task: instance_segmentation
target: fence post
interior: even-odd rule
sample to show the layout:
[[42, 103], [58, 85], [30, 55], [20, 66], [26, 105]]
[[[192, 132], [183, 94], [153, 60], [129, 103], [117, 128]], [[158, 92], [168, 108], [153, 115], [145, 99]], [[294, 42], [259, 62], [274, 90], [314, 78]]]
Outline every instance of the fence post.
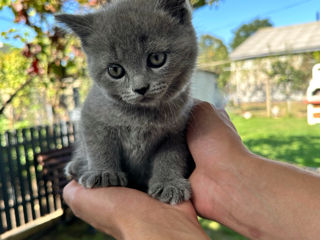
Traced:
[[[1, 186], [3, 197], [4, 204], [5, 208], [4, 209], [6, 217], [6, 222], [7, 230], [8, 230], [12, 229], [12, 225], [10, 213], [10, 209], [8, 195], [7, 182], [6, 177], [4, 160], [3, 153], [2, 139], [2, 135], [0, 135], [0, 168], [1, 184], [2, 182]], [[6, 230], [4, 228], [3, 230], [3, 225], [1, 224], [2, 231]]]
[[73, 122], [72, 127], [73, 133], [73, 137], [75, 143], [76, 141], [76, 124], [77, 123]]
[[[47, 140], [46, 132], [44, 128], [43, 127], [39, 127], [38, 129], [39, 137], [39, 143], [41, 150], [41, 152], [47, 151], [49, 150], [48, 145], [48, 141], [45, 146], [44, 148], [44, 144], [45, 140]], [[50, 213], [50, 207], [49, 196], [47, 182], [43, 177], [41, 180], [43, 183], [44, 191], [45, 191], [46, 209], [47, 213]], [[42, 130], [44, 130], [45, 131], [45, 135], [43, 138], [42, 134]], [[40, 173], [43, 174], [43, 172]], [[36, 161], [38, 160], [37, 158]]]
[[13, 207], [14, 209], [15, 216], [16, 226], [20, 226], [20, 221], [18, 205], [18, 196], [16, 182], [16, 176], [14, 167], [12, 163], [13, 163], [13, 160], [11, 150], [12, 150], [11, 137], [12, 136], [10, 132], [8, 131], [6, 132], [7, 148], [7, 153], [9, 170], [11, 183], [11, 187], [13, 191], [14, 195]]
[[26, 224], [29, 221], [27, 209], [26, 200], [25, 184], [24, 179], [22, 174], [21, 159], [20, 151], [19, 146], [19, 131], [16, 130], [15, 133], [15, 139], [14, 137], [15, 143], [16, 160], [17, 166], [17, 172], [20, 184], [20, 189], [22, 201], [22, 206], [23, 208], [24, 220]]
[[58, 145], [57, 136], [56, 130], [57, 132], [57, 124], [54, 124], [53, 127], [53, 137], [54, 141], [53, 139], [55, 147], [57, 150]]
[[45, 133], [47, 145], [47, 150], [51, 150], [52, 149], [51, 146], [52, 136], [50, 136], [50, 129], [48, 125], [46, 126], [45, 127]]
[[1, 235], [4, 231], [4, 229], [2, 219], [2, 211], [0, 208], [0, 233]]
[[61, 121], [59, 125], [61, 143], [62, 147], [66, 146], [65, 145], [65, 142], [64, 139], [65, 141], [64, 136], [64, 125]]
[[42, 202], [42, 198], [41, 187], [39, 174], [38, 169], [38, 163], [36, 158], [37, 156], [36, 148], [35, 143], [36, 140], [34, 135], [35, 131], [35, 128], [32, 127], [31, 129], [30, 127], [31, 141], [33, 156], [33, 164], [34, 166], [37, 183], [37, 192], [38, 196], [37, 196], [39, 204], [40, 211], [40, 215], [43, 216], [44, 214]]
[[34, 195], [32, 184], [31, 172], [30, 160], [28, 152], [28, 142], [26, 133], [26, 129], [22, 129], [22, 137], [23, 141], [22, 142], [24, 150], [26, 165], [27, 177], [28, 181], [28, 185], [30, 197], [31, 211], [33, 220], [36, 219], [35, 209], [34, 200], [35, 200]]

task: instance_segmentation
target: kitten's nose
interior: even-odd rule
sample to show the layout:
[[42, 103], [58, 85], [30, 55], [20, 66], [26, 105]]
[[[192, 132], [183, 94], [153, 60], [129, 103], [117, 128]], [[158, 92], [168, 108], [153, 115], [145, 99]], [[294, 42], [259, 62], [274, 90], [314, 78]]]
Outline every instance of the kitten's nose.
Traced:
[[137, 94], [143, 95], [147, 92], [150, 86], [151, 85], [147, 85], [147, 86], [137, 89], [134, 89], [134, 92], [139, 93]]

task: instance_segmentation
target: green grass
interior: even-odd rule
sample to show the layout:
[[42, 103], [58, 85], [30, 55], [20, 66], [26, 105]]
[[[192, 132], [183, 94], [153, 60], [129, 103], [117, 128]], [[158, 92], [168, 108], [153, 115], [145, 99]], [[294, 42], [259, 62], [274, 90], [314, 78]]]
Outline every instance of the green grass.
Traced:
[[249, 149], [255, 153], [271, 159], [289, 162], [303, 166], [316, 167], [320, 168], [320, 125], [308, 126], [305, 118], [281, 118], [277, 119], [259, 118], [245, 119], [238, 116], [232, 116], [232, 120], [244, 142]]
[[[66, 223], [62, 223], [62, 222], [56, 227], [46, 232], [39, 237], [38, 240], [113, 240], [115, 239], [111, 237], [95, 230], [87, 224], [84, 222], [78, 219], [74, 219], [71, 221]], [[34, 240], [36, 239], [31, 239]]]
[[203, 228], [209, 237], [214, 240], [245, 240], [248, 239], [236, 233], [230, 229], [216, 222], [211, 221], [204, 219], [199, 218], [200, 223]]
[[[231, 115], [232, 120], [244, 142], [249, 149], [255, 153], [271, 159], [293, 163], [301, 166], [320, 167], [320, 125], [312, 126], [307, 125], [306, 118], [287, 118], [271, 119], [260, 117], [255, 117], [247, 120], [237, 115]], [[43, 240], [52, 240], [56, 239], [63, 240], [73, 240], [77, 239], [84, 240], [88, 239], [99, 240], [107, 240], [112, 239], [107, 236], [100, 233], [95, 233], [83, 222], [78, 221], [67, 226], [61, 225], [53, 232], [47, 235]], [[217, 223], [208, 220], [200, 219], [201, 224], [211, 239], [218, 240], [242, 240], [246, 239], [233, 231]]]

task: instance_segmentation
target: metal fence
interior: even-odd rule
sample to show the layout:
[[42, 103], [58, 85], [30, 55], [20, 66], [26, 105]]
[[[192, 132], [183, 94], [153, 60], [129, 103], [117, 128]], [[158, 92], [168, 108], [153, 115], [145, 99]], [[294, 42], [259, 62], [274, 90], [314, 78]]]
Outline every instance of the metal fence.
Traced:
[[0, 234], [12, 229], [18, 227], [58, 209], [62, 206], [60, 195], [53, 191], [52, 183], [45, 181], [43, 177], [42, 167], [38, 162], [37, 157], [40, 153], [52, 150], [71, 146], [74, 141], [75, 128], [73, 124], [68, 122], [64, 122], [51, 126], [41, 126], [12, 131], [8, 131], [0, 135]]

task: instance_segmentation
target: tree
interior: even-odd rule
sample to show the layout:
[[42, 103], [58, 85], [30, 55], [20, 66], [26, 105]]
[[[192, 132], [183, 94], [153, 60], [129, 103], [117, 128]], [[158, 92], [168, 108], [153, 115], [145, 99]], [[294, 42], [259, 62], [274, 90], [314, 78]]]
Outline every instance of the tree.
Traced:
[[191, 4], [192, 4], [194, 8], [198, 8], [203, 6], [207, 4], [218, 4], [220, 0], [191, 0]]
[[266, 27], [271, 27], [272, 25], [269, 19], [256, 19], [251, 22], [250, 23], [241, 25], [239, 28], [234, 31], [233, 30], [234, 35], [233, 39], [230, 45], [233, 50], [236, 48], [248, 38], [255, 33], [258, 29]]
[[[66, 37], [65, 33], [55, 28], [51, 19], [53, 14], [61, 10], [62, 7], [71, 2], [66, 0], [54, 1], [55, 0], [47, 1], [43, 0], [35, 1], [20, 0], [12, 1], [8, 0], [0, 3], [0, 9], [6, 6], [10, 8], [15, 16], [15, 22], [24, 24], [36, 33], [35, 39], [31, 42], [26, 42], [25, 36], [21, 35], [13, 29], [9, 29], [8, 33], [1, 33], [8, 38], [17, 38], [25, 43], [25, 47], [19, 52], [28, 60], [28, 65], [25, 70], [25, 74], [26, 80], [21, 82], [15, 80], [15, 89], [12, 89], [11, 95], [6, 94], [6, 99], [2, 99], [0, 107], [0, 115], [4, 114], [8, 107], [13, 107], [12, 103], [14, 103], [17, 96], [26, 95], [30, 95], [25, 93], [31, 83], [36, 88], [38, 101], [51, 106], [53, 114], [57, 117], [65, 115], [65, 110], [61, 109], [61, 97], [69, 86], [69, 87], [77, 81], [86, 79], [85, 64], [85, 60], [83, 55], [80, 50], [80, 45], [79, 41], [72, 37]], [[91, 5], [96, 5], [97, 1], [87, 1], [81, 0], [80, 3]], [[0, 81], [7, 82], [9, 74], [3, 75]]]
[[287, 102], [287, 112], [289, 116], [291, 113], [291, 97], [295, 91], [305, 90], [307, 86], [307, 82], [309, 75], [311, 75], [300, 69], [297, 69], [291, 64], [289, 60], [282, 61], [278, 60], [271, 64], [271, 69], [266, 72], [269, 77], [275, 81], [281, 91], [285, 95]]
[[228, 81], [231, 72], [227, 69], [231, 66], [228, 59], [228, 52], [227, 48], [221, 40], [210, 35], [204, 35], [200, 37], [199, 45], [199, 49], [200, 47], [198, 62], [201, 68], [212, 71], [218, 74], [218, 83], [219, 87], [225, 87]]
[[[24, 107], [28, 106], [30, 103], [28, 96], [29, 96], [31, 91], [30, 87], [32, 79], [26, 73], [28, 69], [30, 64], [30, 60], [22, 56], [19, 49], [11, 49], [6, 52], [0, 52], [0, 107], [0, 113], [1, 115], [9, 104], [13, 106], [15, 110], [13, 113], [18, 117], [23, 113], [20, 110]], [[23, 107], [17, 110], [17, 106]], [[16, 98], [17, 95], [20, 98]]]

